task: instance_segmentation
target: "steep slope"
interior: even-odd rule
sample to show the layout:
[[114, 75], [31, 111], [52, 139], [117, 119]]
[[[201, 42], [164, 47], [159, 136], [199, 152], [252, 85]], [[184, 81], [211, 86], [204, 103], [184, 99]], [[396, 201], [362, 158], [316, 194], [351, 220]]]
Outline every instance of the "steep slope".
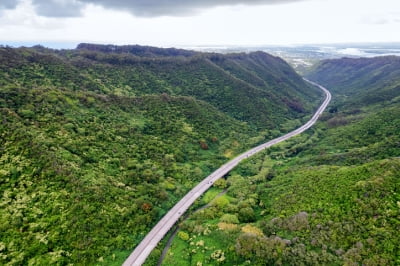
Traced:
[[[166, 93], [172, 95], [192, 96], [200, 100], [204, 100], [228, 115], [262, 129], [280, 128], [278, 126], [287, 120], [300, 118], [306, 113], [311, 113], [321, 95], [318, 91], [306, 84], [283, 60], [261, 52], [248, 54], [224, 55], [200, 53], [175, 49], [171, 50], [149, 47], [127, 46], [107, 46], [83, 44], [78, 46], [78, 50], [55, 51], [38, 48], [34, 50], [30, 49], [12, 50], [2, 49], [3, 75], [5, 79], [22, 78], [23, 86], [46, 86], [51, 85], [83, 90], [89, 90], [99, 93], [129, 96]], [[28, 68], [35, 74], [29, 77], [24, 74]], [[229, 71], [235, 67], [235, 71]]]
[[[2, 196], [0, 203], [0, 264], [19, 265], [31, 264], [45, 265], [74, 263], [84, 265], [100, 263], [106, 255], [113, 260], [121, 251], [123, 257], [129, 253], [156, 221], [191, 187], [230, 157], [280, 132], [272, 129], [288, 130], [319, 103], [318, 95], [308, 90], [290, 68], [279, 59], [266, 56], [270, 63], [261, 58], [265, 65], [276, 63], [271, 69], [280, 68], [270, 75], [282, 78], [280, 85], [285, 94], [273, 92], [274, 86], [268, 87], [269, 77], [259, 87], [229, 74], [225, 68], [212, 61], [216, 54], [202, 54], [178, 50], [166, 50], [148, 47], [134, 47], [122, 52], [116, 51], [111, 46], [102, 51], [83, 45], [77, 50], [55, 51], [41, 47], [16, 49], [0, 48], [0, 192]], [[261, 64], [257, 64], [259, 74], [253, 74], [263, 80]], [[302, 110], [290, 106], [291, 101], [301, 104]], [[292, 71], [293, 77], [285, 77], [285, 71]], [[244, 66], [247, 73], [256, 67]], [[294, 123], [283, 125], [297, 117]], [[245, 64], [236, 59], [235, 64]]]
[[[149, 93], [153, 92], [192, 96], [210, 103], [220, 110], [240, 120], [249, 122], [260, 128], [271, 128], [281, 123], [287, 118], [297, 118], [303, 116], [304, 112], [313, 110], [310, 103], [318, 99], [320, 93], [305, 83], [293, 70], [290, 66], [281, 59], [261, 52], [246, 54], [237, 54], [227, 55], [202, 53], [184, 54], [177, 57], [168, 55], [158, 56], [161, 52], [148, 48], [150, 52], [145, 52], [149, 56], [137, 58], [144, 52], [138, 52], [134, 47], [115, 47], [106, 54], [98, 54], [96, 46], [90, 49], [85, 46], [80, 46], [79, 53], [73, 55], [77, 65], [84, 62], [81, 72], [93, 66], [98, 74], [97, 78], [101, 80], [105, 77], [110, 84], [109, 88], [114, 88], [120, 92], [135, 94]], [[110, 67], [115, 70], [118, 75], [110, 71]], [[235, 67], [239, 67], [234, 71], [230, 70]], [[251, 72], [253, 77], [248, 78]]]
[[324, 60], [317, 64], [311, 72], [306, 76], [309, 78], [332, 88], [332, 92], [338, 95], [350, 96], [356, 98], [351, 101], [358, 106], [388, 101], [400, 96], [400, 57], [392, 56], [384, 56], [386, 57], [366, 58], [344, 58], [340, 59]]
[[[251, 159], [215, 186], [215, 190], [204, 197], [205, 204], [222, 190], [227, 188], [227, 193], [213, 200], [210, 207], [194, 213], [181, 226], [181, 230], [165, 260], [163, 265], [192, 265], [198, 263], [228, 265], [280, 265], [399, 265], [400, 243], [397, 233], [400, 229], [399, 194], [400, 182], [400, 103], [396, 87], [400, 80], [398, 73], [397, 58], [355, 59], [359, 65], [351, 65], [352, 59], [333, 60], [323, 61], [308, 78], [321, 81], [322, 85], [333, 87], [335, 104], [322, 118], [322, 122], [304, 134]], [[384, 95], [388, 88], [393, 88], [394, 97]], [[148, 264], [158, 259], [155, 251]], [[380, 78], [372, 79], [373, 74], [381, 73]], [[367, 98], [369, 92], [376, 99]]]

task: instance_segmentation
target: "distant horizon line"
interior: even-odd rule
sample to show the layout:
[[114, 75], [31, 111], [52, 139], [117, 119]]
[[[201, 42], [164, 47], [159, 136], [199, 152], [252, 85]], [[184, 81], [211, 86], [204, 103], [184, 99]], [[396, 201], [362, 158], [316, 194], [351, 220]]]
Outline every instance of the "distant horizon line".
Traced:
[[238, 48], [245, 48], [268, 47], [290, 47], [313, 46], [350, 46], [348, 45], [356, 46], [360, 46], [381, 45], [385, 46], [390, 45], [400, 46], [400, 41], [392, 42], [388, 41], [382, 42], [370, 41], [372, 42], [336, 42], [310, 43], [276, 44], [207, 44], [157, 44], [152, 44], [130, 43], [123, 44], [117, 43], [93, 42], [83, 41], [77, 42], [39, 41], [0, 41], [0, 46], [9, 46], [14, 48], [27, 47], [33, 47], [39, 45], [47, 48], [56, 49], [75, 49], [81, 43], [86, 43], [102, 45], [109, 45], [122, 46], [131, 45], [150, 46], [164, 48], [217, 48], [221, 49]]

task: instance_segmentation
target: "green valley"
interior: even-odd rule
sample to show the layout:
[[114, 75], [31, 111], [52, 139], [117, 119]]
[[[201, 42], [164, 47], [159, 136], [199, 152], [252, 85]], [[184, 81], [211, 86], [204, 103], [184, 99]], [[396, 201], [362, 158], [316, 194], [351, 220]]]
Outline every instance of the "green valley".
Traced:
[[[318, 124], [303, 134], [271, 148], [242, 164], [206, 194], [194, 209], [208, 202], [210, 206], [195, 212], [179, 224], [178, 234], [163, 261], [164, 265], [398, 265], [400, 261], [399, 239], [397, 233], [400, 229], [400, 136], [400, 109], [397, 68], [398, 57], [380, 57], [365, 59], [339, 59], [322, 61], [306, 76], [333, 91], [333, 102]], [[153, 265], [162, 248], [161, 244], [149, 260], [149, 265]], [[221, 190], [227, 192], [214, 198]]]
[[2, 195], [0, 213], [0, 264], [15, 265], [28, 264], [39, 265], [60, 264], [120, 264], [164, 213], [191, 188], [214, 169], [234, 156], [255, 145], [286, 132], [303, 123], [319, 104], [321, 95], [318, 89], [308, 85], [281, 59], [261, 52], [246, 54], [209, 54], [183, 50], [136, 46], [109, 46], [82, 44], [72, 50], [51, 50], [39, 46], [31, 48], [0, 48], [0, 191]]
[[0, 266], [310, 266], [400, 266], [400, 34], [400, 0], [13, 0], [0, 0]]

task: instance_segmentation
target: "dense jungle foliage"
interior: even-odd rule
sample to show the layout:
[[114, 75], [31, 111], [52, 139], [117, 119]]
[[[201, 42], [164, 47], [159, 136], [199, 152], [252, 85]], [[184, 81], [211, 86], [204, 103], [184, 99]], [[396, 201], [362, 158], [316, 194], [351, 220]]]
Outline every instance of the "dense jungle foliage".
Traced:
[[0, 49], [0, 265], [80, 265], [120, 263], [166, 211], [186, 192], [219, 165], [246, 149], [300, 125], [320, 102], [321, 92], [309, 86], [281, 59], [262, 53], [218, 55], [173, 49], [133, 46], [118, 47], [83, 44], [74, 50], [51, 50], [41, 47], [14, 49], [5, 46]]
[[[189, 218], [180, 223], [178, 234], [163, 261], [163, 265], [400, 265], [400, 259], [400, 180], [400, 90], [395, 88], [400, 81], [396, 64], [399, 60], [396, 56], [371, 59], [347, 59], [322, 61], [309, 76], [328, 88], [333, 87], [333, 102], [316, 126], [302, 134], [249, 159], [229, 174], [226, 180], [222, 180], [198, 202], [197, 207], [209, 202], [209, 207], [192, 213]], [[156, 262], [163, 247], [160, 245], [148, 260], [148, 266]], [[363, 70], [366, 78], [383, 75], [374, 82], [360, 81], [360, 74]], [[367, 99], [368, 92], [377, 97], [373, 102]], [[387, 97], [388, 88], [392, 88], [393, 95]], [[223, 194], [215, 197], [219, 192], [225, 190]], [[358, 87], [354, 84], [364, 84]]]
[[[373, 58], [349, 58], [326, 60], [322, 61], [318, 64], [307, 74], [308, 78], [326, 85], [336, 94], [336, 98], [343, 104], [351, 105], [360, 107], [372, 104], [389, 102], [394, 98], [400, 96], [400, 57], [396, 56], [384, 56]], [[345, 97], [354, 97], [350, 102], [343, 99]]]

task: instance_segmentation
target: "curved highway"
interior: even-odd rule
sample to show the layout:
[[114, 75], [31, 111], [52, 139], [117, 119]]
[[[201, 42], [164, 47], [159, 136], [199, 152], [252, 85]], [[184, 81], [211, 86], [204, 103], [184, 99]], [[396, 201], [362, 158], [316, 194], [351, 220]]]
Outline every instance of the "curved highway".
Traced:
[[331, 98], [331, 94], [327, 89], [320, 85], [304, 78], [304, 80], [311, 84], [320, 88], [326, 95], [325, 100], [312, 117], [306, 124], [287, 134], [260, 145], [238, 156], [220, 167], [202, 181], [182, 198], [152, 229], [130, 255], [123, 264], [123, 266], [142, 265], [148, 256], [158, 243], [183, 214], [193, 203], [197, 199], [207, 190], [211, 187], [214, 182], [225, 175], [235, 167], [243, 160], [273, 145], [286, 140], [303, 132], [309, 128], [314, 124], [330, 102]]

